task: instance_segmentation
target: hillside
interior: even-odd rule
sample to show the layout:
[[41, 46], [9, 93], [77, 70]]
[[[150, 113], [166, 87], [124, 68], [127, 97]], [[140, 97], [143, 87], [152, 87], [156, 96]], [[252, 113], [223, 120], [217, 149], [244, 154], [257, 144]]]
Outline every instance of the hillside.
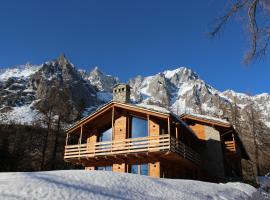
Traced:
[[[44, 115], [51, 113], [56, 126], [66, 127], [82, 117], [92, 112], [99, 106], [111, 100], [112, 96], [111, 92], [113, 87], [119, 80], [119, 78], [104, 74], [97, 66], [91, 71], [81, 70], [73, 65], [63, 54], [58, 58], [40, 65], [32, 65], [28, 64], [16, 67], [3, 69], [0, 72], [0, 124], [26, 124], [30, 125], [38, 123], [45, 128], [46, 122]], [[266, 93], [253, 96], [233, 91], [234, 90], [219, 91], [201, 79], [197, 73], [186, 67], [179, 67], [174, 70], [167, 70], [154, 75], [145, 77], [139, 76], [130, 79], [129, 83], [132, 88], [131, 100], [135, 103], [153, 104], [165, 107], [178, 115], [185, 113], [194, 113], [213, 116], [229, 120], [235, 127], [239, 133], [252, 159], [254, 159], [254, 135], [260, 148], [259, 159], [262, 174], [266, 173], [270, 166], [270, 160], [269, 156], [270, 150], [270, 95]]]
[[231, 200], [263, 199], [261, 195], [256, 193], [256, 189], [249, 185], [241, 183], [233, 183], [219, 184], [188, 180], [158, 179], [145, 176], [140, 176], [131, 174], [117, 173], [101, 171], [83, 171], [78, 170], [74, 171], [69, 170], [67, 171], [59, 171], [27, 173], [0, 173], [0, 198], [5, 200], [18, 199], [48, 199], [52, 200], [57, 199], [103, 199], [154, 199], [178, 199], [201, 200], [210, 200], [214, 199]]

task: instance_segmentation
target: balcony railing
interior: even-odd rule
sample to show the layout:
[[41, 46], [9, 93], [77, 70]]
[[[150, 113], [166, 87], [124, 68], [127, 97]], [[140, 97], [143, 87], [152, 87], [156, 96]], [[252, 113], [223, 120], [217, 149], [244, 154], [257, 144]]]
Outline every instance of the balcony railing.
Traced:
[[181, 142], [176, 140], [176, 139], [171, 137], [167, 134], [165, 135], [153, 136], [137, 138], [133, 138], [121, 140], [116, 140], [105, 142], [97, 142], [94, 144], [87, 144], [69, 145], [65, 146], [65, 155], [64, 157], [66, 160], [76, 158], [89, 158], [97, 156], [104, 156], [122, 154], [146, 152], [172, 151], [196, 163], [200, 163], [200, 158], [198, 153], [197, 153], [192, 149]]
[[225, 151], [227, 155], [240, 155], [240, 151], [239, 147], [236, 143], [235, 141], [225, 141], [224, 143]]

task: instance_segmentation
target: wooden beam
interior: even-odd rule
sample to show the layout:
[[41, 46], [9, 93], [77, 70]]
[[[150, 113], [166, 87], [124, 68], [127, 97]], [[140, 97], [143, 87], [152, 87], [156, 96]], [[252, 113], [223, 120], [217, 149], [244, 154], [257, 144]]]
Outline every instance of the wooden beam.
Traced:
[[224, 132], [226, 133], [221, 134], [222, 137], [228, 134], [233, 132], [234, 130], [232, 128], [231, 130]]
[[103, 107], [105, 108], [103, 108], [97, 112], [94, 113], [90, 115], [84, 119], [74, 124], [73, 126], [66, 130], [66, 131], [70, 133], [77, 129], [79, 128], [77, 127], [81, 127], [79, 126], [89, 122], [91, 120], [97, 117], [110, 109], [111, 109], [111, 105], [115, 104], [113, 102], [105, 106]]
[[66, 147], [68, 145], [69, 135], [69, 133], [67, 133], [66, 136]]
[[147, 118], [148, 132], [148, 136], [150, 136], [150, 119], [149, 114], [147, 114]]
[[80, 129], [80, 131], [79, 144], [81, 144], [82, 137], [83, 131], [83, 126], [81, 124]]
[[113, 105], [112, 110], [112, 139], [114, 140], [115, 135], [114, 131], [115, 129], [114, 128], [114, 124], [115, 112], [115, 108]]
[[121, 108], [126, 109], [124, 110], [129, 110], [139, 112], [146, 114], [147, 114], [159, 117], [165, 119], [168, 117], [168, 114], [158, 113], [160, 112], [150, 110], [146, 108], [137, 107], [130, 105], [126, 104], [122, 104], [117, 102], [116, 104], [115, 102], [115, 106]]
[[176, 139], [177, 141], [179, 137], [178, 136], [178, 130], [177, 125], [175, 126], [176, 132]]
[[168, 133], [170, 136], [170, 117], [168, 117]]
[[215, 125], [225, 127], [231, 127], [231, 125], [228, 121], [228, 123], [229, 124], [215, 121], [213, 121], [206, 119], [202, 119], [197, 117], [189, 116], [184, 116], [180, 118], [183, 120], [189, 119], [191, 120], [198, 121], [212, 125]]

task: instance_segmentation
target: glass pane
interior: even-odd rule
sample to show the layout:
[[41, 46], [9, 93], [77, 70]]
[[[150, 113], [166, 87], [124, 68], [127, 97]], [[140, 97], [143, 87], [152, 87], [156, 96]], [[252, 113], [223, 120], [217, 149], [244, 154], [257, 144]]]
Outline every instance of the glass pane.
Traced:
[[95, 170], [106, 171], [112, 171], [112, 166], [100, 166], [95, 168], [97, 169]]
[[100, 134], [99, 138], [99, 142], [110, 141], [112, 140], [112, 128], [109, 128], [109, 129], [101, 133]]
[[144, 175], [148, 176], [148, 164], [141, 164], [140, 167], [140, 175]]
[[97, 169], [95, 170], [98, 170], [105, 171], [105, 167], [104, 166], [100, 166], [95, 168]]
[[141, 119], [142, 118], [132, 117], [131, 120], [132, 121], [131, 128], [132, 126], [131, 131], [131, 138], [146, 137], [148, 136], [148, 125], [147, 120]]
[[138, 174], [138, 165], [131, 165], [130, 172], [130, 173], [137, 174]]
[[105, 169], [105, 171], [112, 171], [112, 166], [106, 166]]

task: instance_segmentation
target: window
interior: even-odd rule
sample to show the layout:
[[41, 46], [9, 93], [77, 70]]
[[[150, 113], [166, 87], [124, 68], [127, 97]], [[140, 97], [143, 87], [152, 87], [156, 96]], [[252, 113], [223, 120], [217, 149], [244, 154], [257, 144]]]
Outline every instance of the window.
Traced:
[[148, 176], [148, 164], [141, 164], [140, 167], [140, 175], [144, 175]]
[[138, 165], [137, 164], [135, 165], [131, 165], [130, 168], [130, 173], [134, 174], [138, 174], [139, 173], [138, 169]]
[[130, 136], [131, 138], [146, 137], [148, 136], [148, 125], [147, 120], [140, 118], [135, 117], [131, 117], [131, 127]]
[[98, 142], [111, 141], [112, 139], [112, 129], [110, 126], [110, 128], [100, 133], [98, 140]]
[[112, 166], [100, 166], [95, 168], [97, 169], [95, 170], [106, 171], [112, 171]]
[[130, 165], [129, 169], [129, 173], [135, 174], [148, 176], [148, 164], [132, 164], [134, 165]]

